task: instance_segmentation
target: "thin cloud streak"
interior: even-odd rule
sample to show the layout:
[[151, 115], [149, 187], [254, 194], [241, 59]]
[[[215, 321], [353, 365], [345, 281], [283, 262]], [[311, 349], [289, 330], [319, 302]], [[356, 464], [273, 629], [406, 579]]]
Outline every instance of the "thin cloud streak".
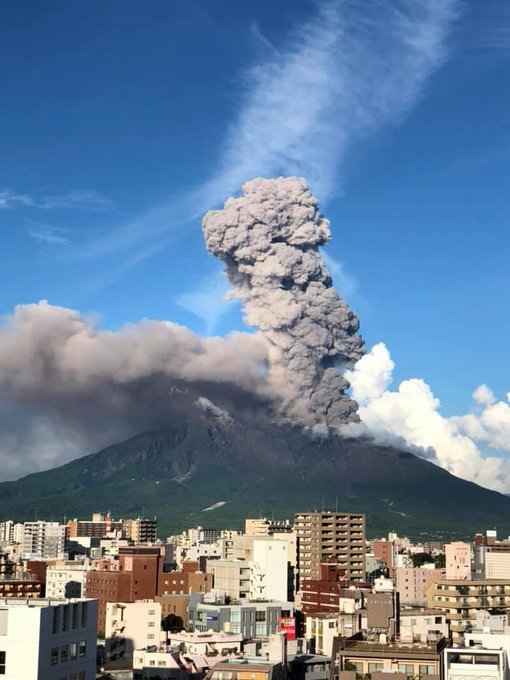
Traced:
[[197, 219], [205, 211], [220, 204], [229, 195], [238, 193], [243, 182], [254, 176], [300, 175], [306, 178], [312, 189], [323, 201], [340, 193], [340, 175], [347, 146], [384, 125], [398, 123], [422, 95], [429, 79], [448, 57], [447, 40], [451, 27], [460, 12], [459, 0], [384, 0], [368, 4], [359, 0], [333, 0], [318, 7], [317, 14], [304, 25], [294, 30], [284, 46], [267, 61], [245, 72], [239, 110], [225, 137], [216, 170], [209, 180], [183, 196], [143, 215], [85, 248], [85, 256], [102, 256], [140, 246], [140, 242], [157, 239], [165, 232]]

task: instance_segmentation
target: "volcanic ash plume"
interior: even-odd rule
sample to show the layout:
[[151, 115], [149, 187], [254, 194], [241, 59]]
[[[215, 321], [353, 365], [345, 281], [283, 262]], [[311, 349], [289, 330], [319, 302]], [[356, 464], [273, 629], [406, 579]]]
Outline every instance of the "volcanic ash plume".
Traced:
[[358, 420], [357, 405], [346, 393], [349, 384], [339, 369], [350, 367], [364, 354], [363, 342], [358, 332], [359, 322], [356, 316], [333, 288], [331, 278], [318, 249], [330, 240], [329, 222], [318, 212], [318, 204], [303, 179], [293, 177], [269, 180], [258, 178], [243, 185], [244, 197], [227, 199], [223, 210], [207, 212], [203, 220], [203, 231], [208, 251], [225, 261], [228, 278], [235, 288], [231, 295], [243, 301], [246, 323], [260, 329], [268, 342], [268, 379], [276, 393], [284, 398], [276, 407], [289, 420], [306, 424], [323, 423], [334, 426]]

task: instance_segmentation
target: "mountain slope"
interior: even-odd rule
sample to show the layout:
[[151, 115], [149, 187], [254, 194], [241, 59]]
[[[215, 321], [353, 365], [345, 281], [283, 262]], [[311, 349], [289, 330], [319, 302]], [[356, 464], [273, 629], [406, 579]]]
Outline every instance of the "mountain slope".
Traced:
[[435, 530], [449, 536], [468, 536], [487, 527], [510, 528], [510, 498], [456, 478], [442, 469], [405, 451], [375, 445], [369, 441], [336, 437], [315, 438], [295, 428], [256, 424], [244, 425], [231, 420], [203, 415], [190, 415], [175, 420], [167, 428], [140, 434], [128, 440], [49, 471], [33, 474], [16, 481], [0, 483], [0, 517], [29, 520], [37, 518], [87, 517], [92, 511], [109, 510], [114, 516], [157, 515], [162, 534], [196, 524], [214, 527], [241, 527], [244, 517], [266, 515], [289, 518], [295, 512], [322, 508], [366, 512], [369, 534], [395, 529], [413, 536]]

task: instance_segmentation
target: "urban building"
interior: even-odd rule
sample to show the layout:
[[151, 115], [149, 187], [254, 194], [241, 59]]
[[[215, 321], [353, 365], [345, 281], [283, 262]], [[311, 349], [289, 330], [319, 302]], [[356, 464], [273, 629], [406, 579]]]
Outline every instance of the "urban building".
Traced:
[[74, 519], [67, 522], [69, 534], [69, 538], [84, 537], [94, 537], [101, 538], [113, 532], [120, 532], [124, 529], [122, 520], [113, 520], [110, 513], [93, 513], [91, 520], [84, 520]]
[[254, 539], [252, 558], [249, 564], [250, 568], [249, 583], [249, 600], [265, 600], [286, 601], [293, 597], [293, 575], [288, 558], [288, 546], [286, 542], [268, 539]]
[[389, 575], [393, 577], [393, 570], [396, 565], [397, 549], [395, 542], [391, 540], [383, 539], [372, 541], [372, 551], [375, 558], [383, 562], [383, 563], [388, 570]]
[[122, 522], [124, 533], [126, 538], [135, 544], [154, 543], [157, 539], [157, 522], [156, 518], [152, 519], [143, 518], [137, 517], [139, 518], [123, 520]]
[[161, 605], [153, 600], [144, 600], [130, 603], [125, 602], [107, 603], [106, 608], [105, 631], [105, 652], [107, 661], [114, 661], [120, 659], [132, 659], [134, 650], [145, 648], [152, 645], [159, 645], [161, 629]]
[[49, 565], [46, 571], [46, 589], [45, 594], [47, 598], [53, 598], [60, 599], [65, 598], [82, 598], [84, 591], [84, 586], [89, 566], [83, 562], [66, 560], [61, 560]]
[[191, 595], [157, 595], [154, 600], [159, 603], [161, 607], [161, 626], [163, 631], [181, 631], [187, 629], [188, 625], [188, 606]]
[[33, 522], [25, 522], [23, 526], [24, 528], [22, 545], [23, 555], [26, 558], [34, 557], [47, 558], [64, 558], [66, 547], [66, 538], [67, 526], [56, 522], [35, 521]]
[[133, 659], [133, 680], [198, 680], [203, 678], [212, 664], [221, 660], [217, 657], [205, 657], [201, 655], [193, 656], [184, 655], [179, 650], [173, 650], [169, 647], [161, 645], [157, 647], [152, 646], [148, 648], [136, 650]]
[[0, 598], [18, 598], [27, 599], [40, 598], [44, 593], [44, 584], [37, 578], [25, 573], [23, 576], [13, 578], [1, 579], [0, 582]]
[[444, 671], [443, 676], [444, 680], [507, 680], [510, 674], [507, 653], [504, 649], [456, 648], [448, 648], [444, 650]]
[[399, 594], [401, 605], [425, 606], [427, 599], [427, 589], [431, 582], [438, 581], [445, 578], [445, 570], [434, 568], [431, 562], [431, 569], [425, 566], [421, 567], [399, 568], [395, 569], [394, 575], [396, 587]]
[[431, 636], [435, 638], [439, 636], [449, 638], [449, 627], [445, 615], [434, 610], [420, 609], [411, 608], [407, 609], [401, 608], [399, 624], [400, 638], [401, 642], [426, 642]]
[[179, 648], [184, 654], [197, 655], [217, 656], [224, 657], [234, 654], [241, 654], [243, 638], [240, 634], [221, 632], [212, 632], [202, 633], [182, 631], [168, 635], [167, 640], [168, 644], [172, 647]]
[[357, 513], [318, 512], [296, 514], [294, 525], [298, 543], [298, 565], [299, 581], [321, 578], [321, 564], [330, 557], [335, 559], [343, 571], [345, 580], [356, 581], [363, 581], [365, 577], [365, 515]]
[[215, 664], [207, 673], [205, 680], [236, 680], [287, 680], [287, 670], [282, 662], [273, 662], [267, 661], [261, 658], [249, 658], [251, 659], [234, 660]]
[[350, 638], [335, 638], [333, 646], [331, 680], [337, 680], [358, 677], [362, 678], [369, 677], [373, 680], [388, 679], [388, 674], [396, 674], [399, 679], [405, 678], [409, 680], [426, 677], [430, 680], [439, 680], [441, 673], [442, 652], [446, 645], [446, 639], [441, 638], [423, 643], [405, 643], [395, 640], [386, 641], [384, 637], [373, 640], [366, 640], [361, 632]]
[[361, 597], [360, 591], [355, 589], [350, 588], [351, 583], [344, 581], [344, 569], [339, 566], [334, 557], [321, 564], [320, 579], [306, 579], [301, 582], [301, 607], [304, 614], [340, 612], [340, 600], [343, 598], [353, 599], [357, 597]]
[[97, 602], [85, 599], [64, 601], [41, 599], [28, 601], [16, 599], [0, 598], [0, 675], [21, 680], [60, 680], [65, 677], [77, 680], [88, 680], [95, 677], [96, 661], [96, 630]]
[[453, 542], [445, 545], [445, 564], [446, 570], [445, 577], [450, 580], [471, 579], [471, 546], [463, 542]]
[[207, 567], [210, 572], [214, 586], [214, 591], [222, 598], [228, 598], [232, 600], [237, 601], [244, 599], [249, 599], [250, 591], [250, 562], [243, 560], [236, 559], [224, 560], [213, 560], [209, 562]]
[[488, 550], [485, 554], [485, 563], [484, 576], [488, 579], [503, 579], [510, 582], [510, 551], [494, 550]]
[[92, 569], [87, 573], [85, 585], [85, 596], [98, 599], [98, 631], [105, 634], [106, 616], [106, 606], [108, 602], [135, 602], [136, 600], [153, 599], [157, 593], [161, 557], [159, 548], [132, 546], [119, 549], [119, 556], [117, 561], [107, 560], [100, 560], [95, 562]]
[[448, 580], [444, 579], [430, 584], [427, 593], [427, 607], [444, 613], [449, 624], [453, 644], [460, 642], [464, 639], [464, 633], [473, 630], [476, 625], [476, 618], [478, 610], [486, 610], [493, 613], [507, 610], [510, 606], [510, 580]]
[[213, 586], [213, 574], [199, 571], [199, 565], [198, 561], [182, 561], [182, 571], [161, 572], [158, 581], [158, 595], [187, 595], [191, 593], [205, 593], [210, 592]]
[[201, 632], [211, 631], [216, 632], [222, 631], [240, 634], [245, 638], [265, 637], [277, 633], [280, 629], [280, 619], [294, 616], [293, 604], [288, 602], [257, 602], [225, 605], [204, 603], [202, 595], [191, 595], [188, 612], [189, 629]]
[[319, 654], [325, 654], [331, 657], [334, 637], [350, 637], [362, 630], [362, 614], [359, 610], [352, 613], [320, 613], [307, 615], [305, 623], [306, 629], [305, 635], [307, 643], [307, 647], [311, 652]]

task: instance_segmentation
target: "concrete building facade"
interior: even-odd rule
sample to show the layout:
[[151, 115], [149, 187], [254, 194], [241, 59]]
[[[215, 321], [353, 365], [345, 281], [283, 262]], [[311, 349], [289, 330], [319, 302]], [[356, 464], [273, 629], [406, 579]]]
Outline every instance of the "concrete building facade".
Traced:
[[96, 631], [97, 601], [84, 599], [65, 601], [43, 599], [26, 601], [7, 599], [0, 599], [0, 675], [17, 680], [60, 680], [64, 677], [79, 680], [88, 680], [95, 677], [96, 659]]

